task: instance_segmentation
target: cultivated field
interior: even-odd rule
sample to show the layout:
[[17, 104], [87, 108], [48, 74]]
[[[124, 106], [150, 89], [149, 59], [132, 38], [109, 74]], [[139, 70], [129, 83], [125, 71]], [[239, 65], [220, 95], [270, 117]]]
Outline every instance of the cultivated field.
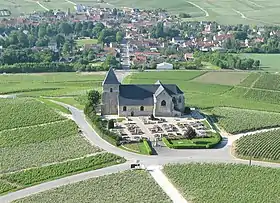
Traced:
[[47, 180], [83, 171], [92, 170], [119, 163], [124, 162], [124, 159], [108, 153], [103, 153], [100, 149], [89, 144], [87, 140], [82, 136], [76, 124], [71, 120], [63, 116], [62, 112], [55, 108], [51, 105], [42, 103], [34, 99], [25, 99], [0, 99], [0, 113], [1, 117], [0, 140], [0, 194], [11, 190], [15, 190]]
[[213, 117], [217, 120], [218, 124], [224, 128], [227, 132], [234, 134], [248, 131], [252, 131], [265, 128], [271, 127], [275, 127], [280, 126], [280, 113], [273, 113], [269, 112], [257, 111], [242, 109], [233, 108], [225, 107], [216, 107], [211, 110], [211, 113]]
[[66, 202], [69, 203], [73, 203], [80, 202], [78, 203], [95, 202], [109, 202], [128, 203], [126, 202], [141, 203], [146, 202], [171, 203], [171, 200], [167, 196], [161, 189], [154, 181], [147, 172], [141, 171], [129, 171], [100, 177], [77, 183], [64, 186], [15, 201], [17, 203], [40, 203], [51, 202], [62, 203]]
[[164, 167], [164, 171], [174, 184], [178, 190], [182, 192], [185, 198], [189, 201], [195, 203], [227, 203], [250, 202], [258, 203], [267, 202], [278, 202], [280, 198], [279, 189], [280, 191], [280, 170], [278, 169], [260, 167], [243, 165], [223, 164], [187, 164], [185, 165], [168, 165]]
[[242, 72], [230, 72], [232, 73], [226, 72], [209, 72], [205, 74], [204, 74], [199, 77], [196, 78], [192, 81], [196, 82], [213, 84], [228, 85], [237, 85], [241, 83], [244, 79], [246, 79], [249, 74], [250, 73]]
[[273, 131], [251, 135], [249, 135], [242, 137], [235, 142], [234, 147], [234, 154], [238, 157], [248, 159], [251, 157], [253, 159], [269, 161], [280, 162], [280, 130], [276, 130], [274, 131]]
[[256, 82], [253, 87], [255, 88], [271, 90], [275, 90], [280, 91], [280, 75], [278, 74], [262, 74], [261, 76]]

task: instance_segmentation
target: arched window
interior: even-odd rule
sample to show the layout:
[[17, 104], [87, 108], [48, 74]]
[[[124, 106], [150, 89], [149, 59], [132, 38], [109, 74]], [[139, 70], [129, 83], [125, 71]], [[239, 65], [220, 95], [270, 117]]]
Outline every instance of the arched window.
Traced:
[[178, 101], [180, 104], [182, 101], [182, 99], [180, 95]]
[[113, 88], [110, 88], [110, 92], [113, 92]]
[[144, 106], [141, 106], [140, 109], [140, 111], [144, 111]]
[[127, 111], [127, 107], [125, 106], [123, 106], [123, 111]]
[[166, 102], [167, 101], [163, 100], [162, 99], [161, 106], [166, 106]]

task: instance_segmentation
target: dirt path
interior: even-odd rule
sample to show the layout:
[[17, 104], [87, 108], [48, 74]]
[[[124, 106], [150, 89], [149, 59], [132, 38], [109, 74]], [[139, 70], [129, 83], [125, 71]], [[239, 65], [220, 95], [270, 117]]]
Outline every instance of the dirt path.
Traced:
[[276, 127], [276, 128], [263, 129], [254, 131], [246, 132], [247, 133], [242, 133], [234, 135], [228, 136], [227, 139], [228, 137], [228, 141], [227, 145], [229, 146], [232, 146], [233, 142], [234, 142], [244, 136], [257, 134], [262, 133], [268, 132], [276, 130], [279, 130], [280, 128], [280, 127]]
[[204, 9], [198, 5], [190, 1], [185, 1], [188, 3], [196, 7], [205, 13], [205, 17], [208, 17], [209, 15], [209, 13]]
[[161, 167], [159, 166], [151, 166], [147, 169], [151, 175], [158, 184], [168, 196], [169, 196], [173, 203], [188, 203], [175, 187], [169, 180], [161, 170]]
[[242, 18], [247, 19], [248, 19], [243, 13], [237, 10], [233, 9], [232, 8], [233, 11], [241, 15]]

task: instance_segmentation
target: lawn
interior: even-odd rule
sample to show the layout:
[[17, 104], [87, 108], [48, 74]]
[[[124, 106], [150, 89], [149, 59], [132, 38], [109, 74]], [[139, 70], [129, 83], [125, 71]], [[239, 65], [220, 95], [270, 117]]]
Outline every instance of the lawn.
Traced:
[[250, 73], [242, 72], [208, 72], [205, 74], [201, 75], [201, 76], [194, 79], [193, 81], [203, 83], [215, 84], [226, 85], [237, 85], [241, 83], [244, 79], [246, 79], [249, 74]]
[[262, 111], [258, 111], [243, 109], [232, 108], [226, 107], [217, 107], [210, 110], [210, 111], [212, 115], [220, 126], [224, 128], [227, 132], [234, 134], [244, 132], [257, 130], [259, 129], [275, 127], [280, 126], [280, 114], [278, 113], [274, 113]]
[[247, 54], [239, 54], [239, 56], [244, 57], [251, 58], [256, 60], [260, 60], [261, 62], [261, 69], [264, 71], [280, 72], [280, 54], [249, 54], [245, 53]]
[[129, 202], [138, 203], [149, 202], [168, 203], [172, 202], [168, 197], [156, 183], [148, 173], [144, 171], [128, 171], [125, 172], [99, 177], [84, 181], [72, 184], [67, 185], [54, 189], [44, 192], [40, 193], [15, 201], [15, 203], [43, 203], [50, 202], [63, 203], [65, 202], [69, 203], [104, 202], [112, 202], [125, 203]]
[[251, 135], [244, 136], [237, 140], [234, 144], [234, 155], [240, 158], [250, 159], [251, 158], [253, 159], [267, 161], [280, 162], [280, 130], [276, 130], [274, 131], [273, 131], [262, 133]]
[[78, 46], [82, 46], [86, 44], [97, 44], [98, 43], [97, 39], [78, 39], [80, 40], [76, 40], [77, 47]]
[[256, 203], [271, 202], [279, 202], [280, 196], [280, 170], [278, 169], [244, 165], [226, 164], [206, 164], [195, 163], [191, 164], [179, 165], [180, 164], [172, 165], [168, 165], [164, 167], [164, 171], [176, 188], [181, 192], [188, 202], [197, 203], [229, 203], [252, 202]]
[[220, 134], [216, 133], [212, 133], [211, 137], [205, 138], [199, 138], [187, 139], [171, 140], [164, 138], [162, 139], [166, 146], [170, 148], [179, 149], [188, 149], [195, 148], [199, 149], [204, 148], [212, 148], [219, 144], [221, 140], [221, 138]]
[[105, 72], [96, 72], [91, 74], [79, 73], [54, 73], [32, 74], [18, 74], [0, 75], [0, 94], [10, 94], [17, 93], [21, 96], [75, 96], [85, 94], [85, 92], [94, 88], [99, 89], [101, 88], [101, 85], [105, 75]]
[[134, 143], [124, 144], [121, 148], [125, 149], [126, 150], [127, 150], [141, 154], [149, 155], [147, 150], [143, 142], [138, 142], [140, 143]]

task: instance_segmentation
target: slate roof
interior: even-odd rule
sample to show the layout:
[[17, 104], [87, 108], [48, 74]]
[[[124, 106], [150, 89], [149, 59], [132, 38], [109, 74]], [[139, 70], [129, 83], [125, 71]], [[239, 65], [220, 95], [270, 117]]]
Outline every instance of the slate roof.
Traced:
[[107, 84], [120, 84], [120, 83], [117, 78], [114, 72], [113, 68], [110, 68], [106, 75], [104, 80], [102, 84], [102, 85]]
[[171, 84], [164, 85], [160, 84], [143, 84], [137, 85], [133, 84], [130, 84], [126, 85], [120, 85], [119, 91], [119, 102], [120, 106], [132, 106], [136, 105], [151, 106], [154, 104], [153, 97], [153, 95], [160, 91], [162, 93], [163, 89], [167, 91], [167, 92], [170, 96], [179, 94], [183, 94], [183, 92], [179, 89], [177, 85]]

